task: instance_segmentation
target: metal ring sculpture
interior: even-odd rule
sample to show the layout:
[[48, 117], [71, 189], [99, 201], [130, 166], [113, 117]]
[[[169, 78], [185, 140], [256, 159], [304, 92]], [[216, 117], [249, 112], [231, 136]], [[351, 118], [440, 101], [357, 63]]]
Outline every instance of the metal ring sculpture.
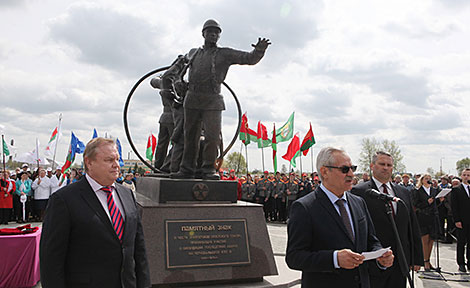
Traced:
[[[172, 66], [165, 66], [149, 72], [139, 79], [134, 85], [129, 93], [125, 103], [123, 115], [124, 125], [125, 130], [127, 138], [131, 147], [133, 151], [142, 162], [153, 171], [157, 171], [156, 167], [155, 167], [141, 156], [138, 152], [132, 140], [129, 129], [128, 124], [128, 117], [127, 117], [130, 101], [135, 91], [140, 84], [146, 79], [156, 73], [169, 69]], [[229, 145], [223, 152], [219, 159], [224, 157], [228, 152], [234, 144], [238, 136], [241, 125], [241, 118], [242, 116], [240, 103], [234, 91], [224, 82], [222, 84], [229, 90], [233, 97], [236, 103], [238, 112], [238, 124], [237, 129]]]

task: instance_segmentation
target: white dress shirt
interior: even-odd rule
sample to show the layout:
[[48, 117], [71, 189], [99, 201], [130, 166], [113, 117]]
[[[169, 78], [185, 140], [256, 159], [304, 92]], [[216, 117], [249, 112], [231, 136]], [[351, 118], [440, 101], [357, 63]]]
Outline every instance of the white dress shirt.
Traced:
[[[95, 193], [98, 199], [109, 218], [112, 222], [108, 207], [107, 200], [107, 192], [100, 190], [104, 186], [95, 181], [94, 179], [87, 174], [85, 175], [86, 179]], [[113, 199], [118, 208], [121, 213], [124, 221], [125, 219], [125, 215], [122, 204], [119, 197], [116, 192], [115, 186], [114, 182], [111, 186], [113, 191], [112, 193]]]
[[[380, 192], [385, 193], [383, 188], [382, 186], [384, 183], [387, 188], [387, 190], [388, 194], [394, 197], [396, 197], [391, 185], [390, 182], [382, 183], [372, 176], [372, 178], [378, 188]], [[396, 214], [397, 210], [397, 203], [394, 201], [392, 201], [393, 212]]]

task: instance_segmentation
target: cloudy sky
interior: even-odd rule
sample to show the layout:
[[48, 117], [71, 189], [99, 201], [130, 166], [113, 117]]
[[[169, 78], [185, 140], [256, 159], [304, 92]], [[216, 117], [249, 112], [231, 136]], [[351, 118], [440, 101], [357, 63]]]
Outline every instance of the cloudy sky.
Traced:
[[[207, 18], [216, 18], [224, 29], [219, 44], [247, 51], [259, 37], [268, 37], [272, 43], [263, 59], [255, 66], [232, 66], [225, 80], [240, 98], [243, 112], [247, 112], [250, 127], [255, 128], [259, 119], [271, 130], [274, 122], [279, 128], [295, 110], [295, 130], [303, 138], [311, 121], [316, 139], [315, 154], [326, 145], [343, 146], [357, 163], [363, 137], [395, 140], [401, 148], [407, 170], [411, 172], [424, 172], [429, 166], [438, 171], [441, 161], [445, 172], [455, 173], [455, 161], [469, 156], [470, 140], [470, 112], [470, 2], [463, 0], [384, 1], [380, 0], [244, 1], [224, 1], [220, 0], [182, 1], [141, 0], [127, 1], [105, 0], [89, 1], [49, 0], [1, 0], [0, 5], [0, 128], [8, 140], [14, 138], [18, 154], [34, 149], [36, 136], [44, 147], [58, 121], [59, 112], [63, 114], [62, 131], [57, 157], [63, 163], [72, 131], [84, 142], [90, 140], [94, 127], [101, 136], [107, 133], [121, 140], [125, 157], [137, 158], [129, 146], [123, 127], [123, 106], [134, 83], [148, 72], [169, 64], [176, 56], [202, 44], [201, 27]], [[129, 109], [129, 127], [135, 144], [143, 156], [149, 132], [158, 134], [158, 117], [162, 110], [159, 94], [145, 81], [136, 90]], [[233, 98], [225, 91], [226, 110], [223, 115], [223, 132], [226, 144], [236, 131], [237, 113]], [[251, 144], [248, 149], [250, 168], [262, 168], [261, 152]], [[271, 149], [265, 149], [265, 168], [272, 170]], [[278, 146], [280, 156], [286, 152], [288, 142]], [[310, 156], [303, 159], [304, 170], [311, 167]], [[238, 140], [232, 151], [241, 151]], [[279, 164], [289, 164], [279, 157]]]

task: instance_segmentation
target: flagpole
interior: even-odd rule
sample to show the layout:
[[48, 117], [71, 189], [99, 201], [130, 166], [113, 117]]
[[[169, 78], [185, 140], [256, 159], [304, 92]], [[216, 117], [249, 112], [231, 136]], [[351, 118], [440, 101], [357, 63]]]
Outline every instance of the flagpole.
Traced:
[[5, 153], [4, 148], [3, 146], [5, 142], [3, 133], [2, 136], [2, 147], [3, 163], [3, 172], [7, 171], [6, 170], [5, 159]]
[[242, 154], [243, 142], [241, 142], [240, 152], [239, 154], [237, 166], [237, 170], [236, 172], [238, 175], [240, 163]]
[[246, 166], [247, 174], [249, 173], [248, 170], [249, 172], [248, 165], [248, 158], [247, 149], [247, 145], [245, 145], [245, 149], [246, 159]]
[[300, 175], [302, 175], [302, 159], [301, 161], [302, 157], [302, 154], [304, 153], [300, 152], [300, 158], [299, 156], [300, 160]]
[[311, 155], [311, 160], [312, 174], [314, 172], [313, 157], [313, 153], [314, 155], [313, 150], [313, 146], [312, 146], [310, 151]]
[[36, 139], [36, 155], [37, 167], [37, 171], [39, 175], [40, 164], [39, 153], [39, 141], [37, 137]]
[[54, 170], [55, 160], [56, 156], [57, 148], [60, 135], [61, 127], [62, 113], [60, 113], [59, 116], [58, 133], [57, 131], [56, 141], [55, 145], [53, 159], [52, 166], [51, 168], [53, 172]]
[[261, 147], [262, 151], [262, 163], [263, 171], [265, 171], [264, 158], [264, 147], [263, 146]]

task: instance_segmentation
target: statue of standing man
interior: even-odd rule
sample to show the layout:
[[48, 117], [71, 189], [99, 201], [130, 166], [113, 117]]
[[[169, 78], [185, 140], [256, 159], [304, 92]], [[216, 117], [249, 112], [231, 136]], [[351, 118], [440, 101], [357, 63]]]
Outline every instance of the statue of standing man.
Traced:
[[199, 154], [199, 140], [203, 128], [205, 140], [202, 155], [202, 171], [203, 179], [218, 180], [220, 176], [216, 173], [214, 165], [218, 154], [218, 147], [220, 142], [221, 122], [221, 115], [225, 107], [221, 90], [221, 85], [225, 78], [229, 68], [232, 64], [253, 65], [259, 62], [264, 55], [267, 48], [270, 44], [269, 39], [259, 38], [257, 43], [251, 45], [255, 48], [250, 52], [241, 51], [230, 48], [216, 46], [222, 31], [220, 26], [215, 20], [209, 19], [203, 25], [202, 34], [204, 41], [203, 47], [193, 49], [187, 54], [189, 71], [188, 82], [188, 90], [184, 100], [184, 149], [182, 162], [178, 173], [171, 174], [171, 178], [188, 179], [194, 178], [196, 167], [196, 161]]

